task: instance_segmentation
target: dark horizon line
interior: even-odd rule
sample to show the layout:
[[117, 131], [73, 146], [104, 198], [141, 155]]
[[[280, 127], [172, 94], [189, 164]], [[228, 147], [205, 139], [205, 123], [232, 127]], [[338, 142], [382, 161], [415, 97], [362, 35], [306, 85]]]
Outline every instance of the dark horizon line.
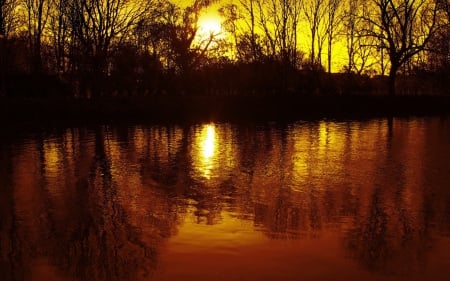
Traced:
[[446, 118], [450, 117], [450, 96], [316, 96], [304, 97], [288, 96], [280, 97], [268, 96], [264, 97], [238, 96], [232, 97], [196, 96], [158, 96], [160, 97], [94, 98], [89, 100], [81, 99], [15, 99], [1, 98], [0, 111], [0, 123], [6, 127], [21, 124], [27, 124], [31, 126], [58, 125], [64, 126], [98, 124], [165, 122], [181, 123], [200, 122], [287, 122], [303, 120], [318, 120], [322, 119], [345, 120], [353, 119], [357, 120], [379, 118], [440, 116]]

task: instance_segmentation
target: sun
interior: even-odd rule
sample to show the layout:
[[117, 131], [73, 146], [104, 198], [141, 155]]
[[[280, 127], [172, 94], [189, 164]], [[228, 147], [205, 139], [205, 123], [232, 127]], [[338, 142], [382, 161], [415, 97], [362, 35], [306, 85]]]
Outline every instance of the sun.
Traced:
[[193, 43], [194, 48], [200, 51], [207, 56], [223, 56], [230, 57], [233, 55], [230, 51], [229, 44], [230, 36], [228, 32], [223, 28], [223, 24], [224, 20], [218, 12], [219, 11], [213, 11], [205, 11], [199, 18], [197, 22], [197, 31]]
[[219, 37], [223, 36], [224, 32], [222, 28], [222, 21], [219, 15], [213, 14], [205, 14], [200, 18], [198, 22], [199, 30], [198, 30], [202, 37], [208, 37], [210, 36]]

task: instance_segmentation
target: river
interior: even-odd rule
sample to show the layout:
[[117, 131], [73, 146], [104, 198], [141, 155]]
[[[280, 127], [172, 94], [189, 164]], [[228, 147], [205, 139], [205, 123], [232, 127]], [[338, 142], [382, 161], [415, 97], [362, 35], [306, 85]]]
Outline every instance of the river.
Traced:
[[0, 280], [46, 281], [183, 280], [347, 280], [407, 280], [411, 281], [450, 280], [450, 118], [429, 118], [377, 119], [358, 121], [334, 121], [330, 120], [258, 124], [204, 123], [175, 125], [107, 126], [22, 130], [5, 133], [0, 146]]

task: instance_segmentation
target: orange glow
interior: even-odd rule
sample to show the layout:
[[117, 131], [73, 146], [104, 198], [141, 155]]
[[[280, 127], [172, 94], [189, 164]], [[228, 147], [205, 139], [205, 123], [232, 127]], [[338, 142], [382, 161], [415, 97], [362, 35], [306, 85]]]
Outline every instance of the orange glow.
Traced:
[[212, 13], [208, 13], [201, 17], [198, 22], [199, 26], [199, 32], [205, 36], [214, 35], [214, 36], [218, 36], [223, 35], [222, 25], [221, 22], [222, 20], [220, 16], [216, 14]]
[[57, 144], [56, 140], [52, 139], [50, 139], [44, 143], [44, 151], [45, 167], [47, 174], [50, 178], [53, 178], [57, 176], [58, 171], [61, 159], [59, 150]]
[[214, 125], [208, 125], [202, 130], [205, 131], [201, 134], [205, 137], [202, 141], [203, 156], [205, 161], [209, 162], [212, 157], [214, 156], [215, 148], [215, 144], [216, 136], [215, 129]]
[[[388, 121], [340, 122], [323, 121], [290, 125], [286, 128], [259, 128], [210, 123], [184, 128], [159, 126], [128, 128], [126, 140], [123, 132], [113, 128], [95, 132], [83, 129], [68, 130], [63, 134], [51, 138], [31, 137], [0, 148], [0, 183], [0, 214], [2, 218], [0, 257], [0, 262], [15, 269], [13, 273], [4, 270], [8, 281], [19, 275], [24, 281], [45, 280], [73, 280], [81, 276], [93, 276], [100, 280], [291, 280], [352, 280], [393, 280], [413, 268], [406, 279], [447, 280], [449, 255], [448, 184], [450, 177], [446, 169], [449, 165], [448, 122], [438, 118], [421, 120], [394, 119], [392, 136], [388, 132]], [[206, 163], [211, 179], [202, 178], [201, 164]], [[152, 178], [155, 185], [148, 184]]]
[[199, 19], [198, 24], [199, 28], [196, 36], [194, 44], [202, 49], [206, 49], [210, 50], [214, 48], [218, 47], [218, 40], [226, 39], [226, 35], [225, 32], [222, 28], [222, 18], [216, 13], [218, 12], [207, 12], [202, 15]]
[[216, 186], [228, 178], [230, 173], [234, 168], [236, 164], [236, 150], [233, 146], [231, 140], [233, 137], [230, 127], [212, 123], [210, 124], [205, 124], [195, 128], [192, 137], [192, 143], [191, 154], [193, 167], [192, 176], [200, 182], [209, 186]]
[[211, 124], [207, 124], [202, 130], [199, 137], [200, 139], [201, 156], [200, 161], [201, 162], [200, 167], [205, 178], [210, 179], [211, 177], [211, 171], [214, 165], [214, 159], [216, 148], [216, 135], [215, 126]]

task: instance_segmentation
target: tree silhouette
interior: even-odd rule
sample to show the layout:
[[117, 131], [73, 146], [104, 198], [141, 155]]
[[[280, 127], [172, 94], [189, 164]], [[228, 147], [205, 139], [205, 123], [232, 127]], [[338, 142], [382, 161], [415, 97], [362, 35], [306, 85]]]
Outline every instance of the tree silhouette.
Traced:
[[257, 61], [261, 56], [261, 49], [258, 43], [258, 39], [259, 37], [256, 32], [256, 26], [257, 0], [240, 0], [240, 4], [242, 8], [243, 12], [243, 16], [245, 27], [247, 31], [242, 35], [239, 44], [237, 47], [240, 58], [247, 58], [248, 61]]
[[195, 40], [199, 29], [198, 21], [201, 13], [204, 9], [210, 6], [214, 1], [204, 0], [195, 0], [192, 4], [184, 8], [179, 7], [172, 3], [168, 2], [162, 8], [162, 15], [160, 19], [162, 39], [168, 48], [165, 59], [171, 61], [170, 67], [175, 68], [177, 72], [185, 74], [196, 68], [200, 62], [200, 59], [204, 56], [211, 44], [215, 39], [216, 35], [212, 34], [202, 42], [196, 44]]
[[320, 52], [316, 54], [317, 42], [319, 40], [318, 36], [320, 36], [319, 31], [326, 13], [326, 0], [312, 0], [310, 1], [302, 1], [303, 6], [303, 10], [310, 33], [311, 37], [310, 56], [310, 63], [314, 64], [317, 63], [321, 64], [321, 56]]
[[271, 6], [269, 15], [273, 20], [273, 24], [275, 27], [275, 32], [274, 37], [277, 51], [280, 61], [287, 66], [295, 66], [297, 54], [297, 40], [300, 6], [299, 1], [285, 0], [272, 0], [270, 4]]
[[112, 44], [122, 42], [127, 35], [137, 23], [141, 19], [149, 13], [155, 3], [152, 1], [143, 1], [138, 3], [128, 0], [73, 0], [71, 10], [71, 20], [74, 37], [77, 41], [77, 45], [85, 60], [83, 68], [92, 73], [95, 79], [99, 81], [105, 73]]
[[367, 34], [378, 39], [380, 43], [378, 47], [386, 50], [390, 60], [389, 78], [388, 83], [389, 91], [389, 95], [395, 95], [395, 83], [397, 74], [400, 68], [410, 59], [425, 49], [430, 39], [435, 32], [437, 27], [437, 21], [438, 7], [437, 2], [426, 0], [374, 0], [373, 3], [376, 7], [373, 14], [364, 18], [367, 26], [374, 26], [373, 30], [366, 30]]
[[[354, 74], [352, 79], [361, 80], [361, 75], [380, 70], [382, 76], [388, 72], [389, 93], [394, 96], [397, 73], [405, 73], [409, 80], [418, 79], [416, 70], [433, 71], [440, 80], [448, 68], [448, 27], [450, 15], [447, 0], [240, 0], [235, 3], [221, 3], [216, 0], [193, 0], [181, 4], [160, 0], [0, 0], [0, 90], [2, 94], [22, 92], [26, 95], [35, 95], [58, 91], [57, 83], [71, 90], [74, 97], [116, 96], [121, 93], [145, 95], [149, 93], [221, 92], [210, 88], [228, 83], [217, 79], [229, 80], [228, 85], [233, 85], [235, 93], [297, 93], [342, 92], [331, 86], [325, 89], [317, 85], [325, 67], [331, 74], [334, 58], [339, 52], [335, 45], [342, 42], [346, 48], [346, 63], [340, 70]], [[216, 6], [223, 19], [223, 34], [199, 34], [201, 15]], [[328, 75], [330, 86], [334, 80], [339, 75]], [[305, 62], [304, 52], [309, 52], [309, 61]]]
[[232, 39], [232, 46], [233, 48], [238, 54], [235, 54], [235, 57], [240, 58], [241, 56], [239, 53], [238, 44], [238, 25], [237, 21], [240, 19], [238, 7], [236, 4], [226, 4], [219, 9], [220, 14], [224, 19], [222, 26], [226, 32], [227, 32], [231, 35]]
[[439, 23], [438, 27], [434, 35], [430, 40], [430, 45], [428, 49], [428, 58], [427, 64], [428, 70], [440, 71], [444, 71], [449, 68], [450, 64], [450, 2], [445, 0], [439, 2], [439, 8], [441, 16], [438, 18]]
[[6, 4], [6, 0], [0, 0], [0, 33], [3, 37], [5, 33], [5, 25], [4, 12], [3, 12], [5, 4]]
[[16, 8], [19, 4], [19, 0], [0, 0], [0, 34], [4, 36], [4, 38], [8, 38], [11, 32], [15, 30], [17, 28], [19, 19], [18, 18], [17, 13], [15, 13]]
[[[370, 36], [364, 36], [364, 30], [372, 30], [373, 25], [364, 21], [364, 18], [367, 17], [371, 8], [367, 5], [367, 0], [348, 0], [345, 5], [345, 11], [343, 15], [343, 21], [344, 33], [347, 55], [347, 62], [344, 68], [347, 73], [353, 73], [362, 74], [364, 70], [370, 67], [374, 63], [370, 63], [370, 60], [374, 58], [374, 46], [377, 46], [378, 39]], [[380, 74], [384, 75], [383, 67]], [[383, 55], [383, 51], [382, 49], [381, 55]]]
[[59, 74], [65, 73], [68, 69], [67, 57], [68, 55], [68, 46], [70, 46], [70, 26], [68, 10], [70, 8], [69, 1], [65, 0], [51, 0], [52, 5], [51, 10], [49, 22], [49, 28], [53, 36], [51, 38], [55, 62], [55, 72]]
[[342, 5], [343, 0], [328, 0], [328, 4], [326, 16], [326, 25], [327, 49], [327, 54], [328, 72], [331, 73], [332, 61], [332, 52], [333, 42], [335, 41], [338, 31], [338, 27], [340, 23], [341, 18], [339, 17], [340, 9]]
[[42, 55], [41, 57], [42, 41], [43, 37], [49, 15], [50, 9], [50, 5], [49, 0], [23, 0], [23, 4], [26, 11], [26, 17], [29, 46], [31, 51], [32, 57], [32, 67], [33, 71], [38, 73], [42, 71]]

